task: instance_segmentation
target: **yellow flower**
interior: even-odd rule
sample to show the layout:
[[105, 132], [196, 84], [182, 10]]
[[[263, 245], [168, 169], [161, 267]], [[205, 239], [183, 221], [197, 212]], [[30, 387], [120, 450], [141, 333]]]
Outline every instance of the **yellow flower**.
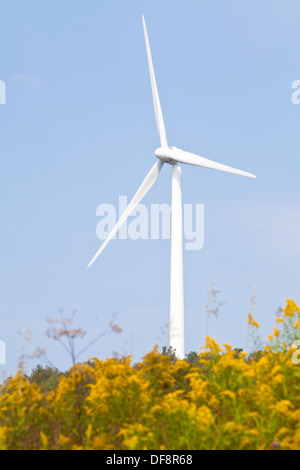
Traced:
[[282, 438], [282, 436], [287, 434], [291, 431], [288, 428], [284, 427], [282, 427], [277, 433], [275, 437], [275, 441], [276, 440], [280, 438]]
[[67, 447], [70, 442], [70, 438], [65, 436], [61, 434], [59, 434], [58, 443], [63, 449]]
[[251, 445], [251, 442], [248, 437], [244, 437], [241, 442], [240, 447], [242, 448], [248, 445]]
[[133, 436], [126, 438], [125, 438], [123, 442], [126, 447], [130, 450], [135, 450], [138, 442], [138, 437], [137, 435], [133, 435]]
[[[238, 397], [246, 398], [250, 395], [251, 391], [250, 393], [249, 389], [245, 388], [240, 388], [237, 392]], [[248, 378], [248, 373], [247, 376]]]
[[291, 416], [293, 420], [294, 420], [299, 423], [300, 421], [300, 409], [299, 409], [295, 411], [294, 411]]
[[282, 374], [278, 374], [273, 377], [272, 382], [274, 385], [278, 385], [282, 384], [284, 380], [284, 376]]
[[276, 338], [277, 337], [280, 335], [280, 331], [275, 327], [274, 328], [273, 334]]
[[202, 406], [197, 410], [197, 418], [198, 424], [201, 429], [205, 429], [213, 423], [213, 418], [212, 414], [210, 410], [206, 405]]
[[218, 399], [217, 399], [215, 395], [210, 395], [210, 397], [207, 402], [208, 406], [211, 408], [216, 408], [219, 404], [220, 403]]
[[237, 422], [231, 421], [227, 421], [229, 422], [226, 422], [223, 428], [224, 430], [229, 432], [229, 433], [238, 431], [242, 431], [243, 429], [242, 425], [235, 423]]
[[281, 400], [275, 404], [275, 410], [284, 415], [286, 415], [290, 414], [291, 410], [289, 409], [294, 407], [293, 406], [292, 403], [288, 400]]
[[247, 356], [249, 354], [246, 352], [240, 352], [239, 354], [239, 358], [243, 358]]
[[236, 398], [235, 397], [235, 396], [234, 392], [233, 392], [229, 390], [225, 390], [221, 392], [220, 395], [226, 397], [226, 396], [232, 399]]
[[259, 324], [254, 320], [253, 316], [249, 313], [248, 316], [248, 325], [251, 325], [257, 328], [257, 329], [259, 328]]
[[222, 350], [219, 345], [214, 339], [210, 337], [206, 337], [206, 348], [212, 351], [212, 352], [217, 353], [221, 352]]
[[296, 305], [297, 304], [293, 301], [295, 300], [287, 299], [287, 304], [285, 308], [281, 310], [284, 312], [285, 316], [292, 316], [296, 313], [300, 314], [300, 307]]
[[48, 439], [46, 435], [41, 431], [40, 433], [41, 441], [41, 446], [42, 450], [47, 450], [48, 446]]
[[6, 450], [6, 442], [7, 428], [5, 427], [0, 427], [0, 450]]
[[280, 317], [276, 317], [275, 319], [277, 323], [283, 323], [284, 321], [284, 319]]
[[162, 410], [162, 406], [157, 404], [155, 405], [151, 408], [151, 413], [153, 413], [153, 414], [158, 411], [161, 411]]

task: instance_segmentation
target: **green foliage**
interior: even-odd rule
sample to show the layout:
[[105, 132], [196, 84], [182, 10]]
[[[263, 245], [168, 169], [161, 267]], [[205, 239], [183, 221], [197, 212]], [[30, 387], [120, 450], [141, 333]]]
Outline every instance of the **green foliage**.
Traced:
[[39, 387], [42, 392], [47, 393], [57, 388], [61, 377], [63, 376], [67, 376], [69, 372], [65, 373], [60, 371], [56, 368], [53, 368], [49, 366], [43, 367], [41, 365], [37, 365], [28, 377], [29, 383], [36, 383]]
[[190, 364], [196, 366], [198, 366], [199, 362], [200, 356], [197, 352], [193, 351], [192, 351], [186, 355], [185, 360]]
[[176, 352], [176, 350], [170, 346], [169, 347], [163, 346], [162, 349], [162, 355], [165, 356], [166, 356], [170, 359], [171, 363], [175, 363], [178, 359]]

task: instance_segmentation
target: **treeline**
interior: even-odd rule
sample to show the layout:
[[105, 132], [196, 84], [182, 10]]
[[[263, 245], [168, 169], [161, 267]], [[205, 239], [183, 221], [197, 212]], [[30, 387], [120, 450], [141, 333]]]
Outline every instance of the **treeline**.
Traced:
[[[61, 371], [57, 368], [49, 365], [43, 366], [39, 364], [28, 374], [24, 374], [24, 379], [28, 381], [31, 384], [36, 384], [42, 392], [46, 394], [56, 389], [62, 377], [69, 377], [72, 369], [65, 371]], [[194, 351], [187, 354], [184, 360], [189, 364], [195, 367], [203, 368], [202, 359], [208, 360], [211, 356], [206, 354], [202, 355]], [[162, 349], [161, 354], [168, 357], [171, 363], [175, 363], [179, 360], [176, 355], [176, 351], [169, 347], [164, 346]], [[256, 361], [263, 355], [263, 350], [259, 350], [246, 355], [244, 359], [246, 362]], [[7, 392], [9, 383], [13, 377], [9, 376], [0, 386], [0, 396]], [[239, 359], [239, 354], [243, 352], [243, 348], [234, 348], [235, 354], [234, 358]], [[93, 361], [87, 361], [82, 363], [93, 367]], [[133, 365], [133, 367], [139, 368], [139, 363]], [[175, 384], [179, 387], [182, 384]]]

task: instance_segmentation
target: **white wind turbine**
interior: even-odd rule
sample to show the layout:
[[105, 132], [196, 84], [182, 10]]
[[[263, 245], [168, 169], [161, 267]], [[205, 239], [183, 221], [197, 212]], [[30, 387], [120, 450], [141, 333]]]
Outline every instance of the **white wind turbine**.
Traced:
[[170, 284], [170, 346], [175, 349], [178, 357], [184, 358], [185, 352], [184, 311], [184, 286], [183, 263], [183, 240], [182, 207], [181, 166], [182, 163], [219, 170], [244, 176], [255, 178], [253, 174], [224, 165], [185, 151], [173, 146], [168, 146], [166, 133], [155, 77], [147, 31], [144, 16], [142, 16], [143, 25], [147, 54], [150, 75], [156, 122], [161, 146], [155, 150], [155, 155], [158, 159], [144, 180], [119, 220], [88, 265], [89, 268], [101, 253], [116, 233], [127, 218], [154, 184], [164, 163], [172, 164], [172, 209], [171, 232], [171, 261]]

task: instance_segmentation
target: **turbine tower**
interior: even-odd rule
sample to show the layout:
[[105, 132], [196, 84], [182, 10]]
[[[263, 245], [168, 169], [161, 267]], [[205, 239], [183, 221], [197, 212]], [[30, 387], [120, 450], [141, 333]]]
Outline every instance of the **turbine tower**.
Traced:
[[98, 251], [89, 263], [88, 268], [92, 265], [128, 217], [154, 184], [158, 177], [162, 166], [166, 163], [172, 165], [172, 207], [171, 230], [171, 258], [170, 281], [170, 346], [175, 349], [178, 357], [183, 359], [185, 355], [185, 341], [184, 300], [183, 248], [182, 198], [182, 186], [181, 163], [214, 169], [239, 175], [255, 178], [253, 174], [224, 165], [194, 154], [184, 151], [173, 146], [168, 146], [167, 137], [157, 88], [149, 42], [144, 16], [142, 16], [143, 25], [149, 69], [155, 114], [158, 132], [160, 140], [160, 147], [154, 151], [157, 160], [120, 218]]

